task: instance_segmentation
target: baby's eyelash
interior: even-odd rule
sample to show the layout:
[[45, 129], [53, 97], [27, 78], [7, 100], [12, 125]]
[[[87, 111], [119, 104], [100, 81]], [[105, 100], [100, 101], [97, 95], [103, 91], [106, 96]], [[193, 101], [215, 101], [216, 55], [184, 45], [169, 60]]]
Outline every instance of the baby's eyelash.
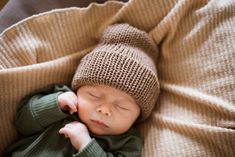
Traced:
[[120, 106], [121, 105], [117, 105], [118, 107], [124, 110], [128, 110], [127, 111], [130, 109]]
[[100, 97], [91, 93], [87, 93], [91, 96], [97, 98], [98, 98]]

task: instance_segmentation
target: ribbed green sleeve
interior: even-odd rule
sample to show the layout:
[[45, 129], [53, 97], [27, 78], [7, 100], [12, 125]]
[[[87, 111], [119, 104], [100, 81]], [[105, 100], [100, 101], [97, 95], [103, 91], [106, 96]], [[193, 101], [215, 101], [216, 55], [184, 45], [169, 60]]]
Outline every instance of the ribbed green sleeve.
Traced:
[[93, 137], [86, 147], [76, 154], [73, 155], [73, 157], [141, 157], [141, 153], [143, 141], [142, 140], [137, 129], [134, 127], [130, 129], [125, 133], [117, 136], [99, 136], [92, 134], [90, 135]]
[[95, 139], [92, 139], [85, 148], [76, 154], [73, 155], [73, 157], [113, 157], [115, 156], [111, 153], [108, 153], [103, 150], [101, 146], [97, 143]]
[[61, 91], [55, 91], [55, 93], [50, 94], [46, 95], [40, 94], [34, 96], [29, 99], [29, 101], [21, 107], [17, 113], [16, 123], [16, 127], [19, 132], [20, 133], [24, 135], [28, 135], [42, 131], [46, 127], [53, 123], [61, 120], [67, 117], [68, 115], [62, 112], [59, 107], [58, 104], [58, 95], [62, 93]]
[[45, 127], [55, 122], [63, 119], [68, 116], [68, 115], [62, 112], [58, 105], [58, 97], [61, 92], [57, 92], [59, 93], [55, 93], [42, 97], [44, 98], [38, 98], [38, 96], [33, 97], [33, 100], [31, 101], [29, 106], [32, 113], [33, 117], [38, 123], [41, 127]]

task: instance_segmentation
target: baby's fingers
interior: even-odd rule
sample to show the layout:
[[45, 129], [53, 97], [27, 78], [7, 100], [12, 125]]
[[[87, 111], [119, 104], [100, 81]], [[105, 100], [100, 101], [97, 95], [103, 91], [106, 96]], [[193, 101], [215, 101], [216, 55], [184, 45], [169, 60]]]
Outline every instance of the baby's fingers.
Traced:
[[70, 112], [69, 110], [70, 114], [72, 114], [77, 112], [77, 105], [71, 104], [70, 105]]
[[69, 111], [71, 115], [72, 114], [78, 111], [77, 107], [78, 105], [78, 101], [77, 96], [73, 93], [71, 93], [70, 98], [70, 103], [68, 104], [70, 109]]
[[66, 126], [60, 129], [59, 132], [59, 133], [64, 135], [66, 138], [70, 138], [72, 135], [72, 128], [70, 128], [67, 124]]

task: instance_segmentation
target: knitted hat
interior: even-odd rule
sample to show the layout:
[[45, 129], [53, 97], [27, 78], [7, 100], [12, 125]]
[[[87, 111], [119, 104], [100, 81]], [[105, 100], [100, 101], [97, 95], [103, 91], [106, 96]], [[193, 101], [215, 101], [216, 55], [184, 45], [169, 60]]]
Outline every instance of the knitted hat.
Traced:
[[75, 92], [81, 85], [98, 84], [107, 85], [115, 88], [125, 92], [132, 96], [140, 107], [141, 111], [139, 119], [141, 121], [146, 119], [150, 114], [156, 102], [159, 92], [159, 82], [157, 77], [157, 73], [154, 61], [152, 60], [156, 59], [158, 51], [154, 43], [151, 39], [146, 32], [142, 31], [127, 24], [116, 24], [110, 26], [104, 30], [100, 41], [96, 48], [93, 49], [90, 53], [83, 57], [72, 80], [72, 88]]

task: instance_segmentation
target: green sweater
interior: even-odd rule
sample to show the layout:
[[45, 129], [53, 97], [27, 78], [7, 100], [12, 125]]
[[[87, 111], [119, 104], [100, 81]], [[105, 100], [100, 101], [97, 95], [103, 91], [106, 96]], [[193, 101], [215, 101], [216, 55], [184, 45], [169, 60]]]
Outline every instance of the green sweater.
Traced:
[[6, 152], [6, 156], [11, 156], [16, 157], [20, 156], [37, 157], [39, 156], [44, 157], [67, 157], [71, 156], [76, 157], [140, 157], [141, 153], [142, 141], [136, 128], [133, 127], [123, 134], [116, 136], [98, 136], [91, 134], [92, 139], [88, 145], [84, 149], [79, 152], [76, 151], [72, 145], [69, 140], [62, 135], [58, 133], [59, 129], [63, 127], [66, 124], [72, 121], [79, 120], [75, 115], [70, 115], [62, 112], [58, 106], [58, 95], [62, 93], [70, 90], [67, 86], [63, 85], [55, 85], [55, 86], [48, 88], [42, 92], [40, 92], [31, 97], [22, 101], [23, 102], [17, 113], [16, 122], [16, 127], [20, 135], [20, 139], [14, 144], [8, 148]]

